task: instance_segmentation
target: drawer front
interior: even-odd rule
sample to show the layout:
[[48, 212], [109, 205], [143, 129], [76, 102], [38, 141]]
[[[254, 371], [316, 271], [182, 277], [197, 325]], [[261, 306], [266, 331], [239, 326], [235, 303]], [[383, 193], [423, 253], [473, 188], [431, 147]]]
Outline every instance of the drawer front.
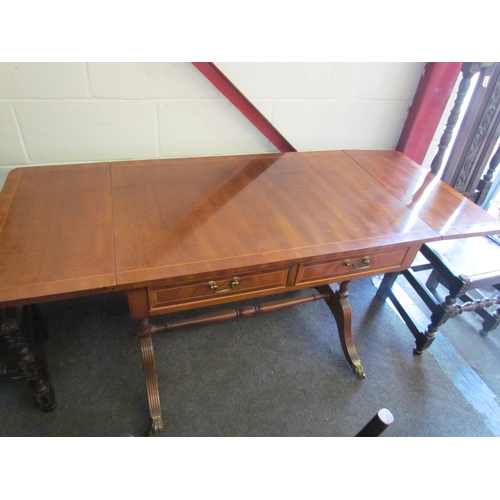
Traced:
[[287, 287], [289, 267], [260, 272], [235, 274], [176, 284], [161, 285], [148, 288], [148, 294], [150, 310], [171, 309], [176, 305], [194, 302], [199, 302], [198, 307], [224, 301], [228, 297], [242, 298], [255, 292], [263, 290], [279, 290]]
[[352, 279], [373, 274], [395, 270], [401, 267], [409, 248], [405, 248], [387, 252], [357, 254], [337, 259], [300, 264], [295, 284], [314, 283], [331, 280], [348, 279]]

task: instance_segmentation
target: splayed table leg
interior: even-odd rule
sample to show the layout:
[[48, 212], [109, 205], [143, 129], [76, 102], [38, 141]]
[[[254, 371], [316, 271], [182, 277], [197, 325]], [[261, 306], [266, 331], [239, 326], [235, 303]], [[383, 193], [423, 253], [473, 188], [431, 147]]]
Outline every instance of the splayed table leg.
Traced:
[[356, 375], [360, 379], [364, 379], [366, 375], [361, 364], [361, 361], [356, 351], [352, 334], [352, 310], [348, 298], [348, 290], [350, 281], [344, 281], [339, 285], [335, 283], [326, 286], [316, 287], [320, 293], [328, 293], [328, 297], [326, 301], [336, 321], [338, 329], [341, 344], [345, 357]]

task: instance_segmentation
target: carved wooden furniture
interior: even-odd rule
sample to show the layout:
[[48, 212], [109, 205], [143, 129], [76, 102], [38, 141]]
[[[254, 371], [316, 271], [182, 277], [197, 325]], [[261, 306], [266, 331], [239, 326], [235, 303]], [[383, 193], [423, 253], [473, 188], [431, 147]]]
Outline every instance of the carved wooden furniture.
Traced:
[[[493, 154], [500, 136], [500, 63], [483, 63], [470, 103], [464, 114], [463, 120], [459, 128], [441, 177], [443, 181], [450, 185], [459, 192], [479, 205], [483, 203], [491, 185], [492, 173], [485, 173], [487, 165]], [[431, 172], [438, 173], [440, 166], [438, 153], [433, 161]], [[470, 63], [464, 63], [464, 80], [468, 75], [467, 71], [472, 71]], [[453, 110], [449, 120], [455, 122], [452, 118]]]
[[[476, 298], [466, 291], [484, 287], [500, 288], [500, 245], [486, 237], [470, 237], [466, 234], [463, 239], [430, 243], [422, 245], [421, 254], [425, 261], [415, 261], [411, 268], [400, 273], [389, 273], [385, 275], [376, 296], [382, 300], [390, 298], [416, 339], [415, 353], [419, 354], [431, 345], [438, 330], [447, 320], [467, 311], [476, 311], [484, 320], [480, 333], [485, 335], [498, 326], [500, 319], [500, 307], [492, 315], [485, 309], [500, 302], [500, 295], [494, 298]], [[465, 115], [443, 173], [443, 181], [452, 185], [454, 189], [479, 205], [486, 199], [495, 172], [500, 162], [500, 146], [498, 142], [500, 131], [500, 64], [463, 63], [463, 76], [455, 104], [451, 112], [436, 155], [431, 165], [431, 171], [436, 174], [441, 169], [445, 151], [448, 146], [459, 115], [461, 106], [473, 75], [480, 70], [479, 81], [475, 88], [471, 103]], [[404, 307], [397, 291], [392, 288], [399, 274], [404, 277], [431, 311], [430, 322], [425, 331], [420, 331], [417, 320]], [[447, 288], [448, 294], [444, 300], [437, 299], [436, 288], [439, 282]], [[417, 272], [432, 270], [425, 284], [419, 280]], [[464, 304], [457, 304], [459, 298]]]
[[[415, 353], [419, 354], [431, 345], [438, 330], [447, 320], [467, 311], [475, 311], [485, 320], [479, 334], [485, 335], [498, 326], [500, 319], [500, 307], [491, 315], [486, 308], [500, 303], [500, 295], [492, 299], [482, 296], [479, 300], [466, 292], [483, 287], [493, 287], [500, 290], [500, 244], [486, 236], [479, 236], [424, 244], [419, 252], [426, 262], [417, 261], [408, 269], [401, 272], [387, 273], [381, 283], [377, 292], [377, 297], [382, 300], [390, 298], [416, 339]], [[424, 332], [420, 331], [416, 320], [403, 306], [397, 292], [392, 289], [399, 274], [404, 277], [431, 311], [430, 323]], [[490, 162], [484, 177], [486, 180], [483, 186], [487, 185], [500, 161], [500, 147], [498, 147]], [[436, 294], [438, 284], [444, 285], [447, 289], [448, 293], [444, 300], [439, 300]], [[418, 277], [417, 273], [432, 270], [424, 286]], [[464, 304], [457, 304], [457, 299], [461, 300]]]
[[[446, 240], [423, 245], [420, 252], [426, 261], [418, 260], [406, 271], [385, 274], [377, 292], [377, 297], [382, 300], [390, 298], [416, 339], [414, 354], [420, 354], [431, 345], [440, 326], [444, 325], [448, 320], [462, 313], [475, 311], [485, 319], [479, 334], [486, 335], [500, 324], [500, 308], [492, 315], [485, 309], [500, 302], [500, 295], [494, 298], [475, 298], [467, 291], [482, 287], [493, 286], [500, 290], [500, 245], [487, 237], [480, 236], [451, 241]], [[404, 307], [402, 298], [393, 287], [398, 275], [404, 277], [431, 311], [430, 321], [425, 331], [420, 331], [417, 319]], [[447, 294], [443, 301], [436, 293], [437, 284], [445, 285]], [[432, 270], [425, 284], [418, 278], [418, 272]], [[458, 298], [463, 304], [457, 303]]]
[[[163, 429], [152, 337], [158, 332], [189, 325], [217, 321], [269, 311], [310, 300], [325, 300], [335, 317], [344, 354], [358, 377], [365, 377], [353, 340], [347, 285], [353, 279], [409, 268], [422, 243], [443, 239], [500, 232], [500, 222], [395, 151], [330, 151], [122, 162], [13, 169], [0, 196], [0, 306], [5, 308], [80, 295], [122, 290], [127, 292], [131, 317], [137, 321], [153, 434]], [[306, 288], [317, 289], [310, 297], [288, 299], [225, 311], [188, 321], [152, 323], [150, 317]]]
[[49, 412], [54, 410], [57, 406], [54, 395], [53, 389], [48, 378], [48, 373], [43, 343], [43, 337], [46, 333], [46, 329], [38, 309], [35, 305], [25, 305], [0, 310], [0, 352], [5, 360], [0, 365], [0, 376], [8, 377], [14, 380], [22, 379], [30, 383], [38, 406], [43, 410]]
[[434, 157], [430, 167], [430, 171], [435, 174], [439, 172], [442, 166], [445, 154], [453, 137], [453, 133], [461, 114], [461, 109], [470, 87], [472, 79], [481, 69], [481, 63], [477, 62], [472, 63], [463, 63], [462, 70], [461, 69], [462, 76], [457, 93], [456, 99], [449, 115], [444, 132], [441, 137], [438, 147], [438, 151]]

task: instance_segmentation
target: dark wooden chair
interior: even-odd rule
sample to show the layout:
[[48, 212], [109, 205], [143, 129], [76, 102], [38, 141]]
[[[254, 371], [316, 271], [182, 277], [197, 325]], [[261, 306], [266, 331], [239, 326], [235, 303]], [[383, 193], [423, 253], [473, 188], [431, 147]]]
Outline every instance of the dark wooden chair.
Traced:
[[[411, 268], [401, 273], [389, 273], [385, 275], [377, 291], [377, 298], [384, 300], [389, 297], [416, 339], [415, 354], [419, 354], [431, 345], [437, 331], [447, 320], [467, 311], [476, 311], [483, 319], [480, 335], [486, 335], [500, 324], [500, 306], [491, 314], [486, 308], [500, 303], [500, 295], [493, 298], [487, 298], [478, 289], [492, 288], [500, 291], [500, 244], [490, 237], [473, 237], [459, 240], [446, 240], [424, 245], [421, 249], [418, 257]], [[397, 291], [392, 288], [399, 274], [405, 278], [431, 312], [430, 321], [425, 332], [420, 331], [418, 322], [402, 301]], [[441, 301], [436, 289], [440, 283], [448, 290], [444, 301]], [[418, 273], [431, 270], [425, 283], [420, 280]], [[476, 290], [476, 297], [470, 294], [470, 290]]]
[[[382, 300], [389, 298], [403, 318], [416, 340], [415, 353], [419, 354], [431, 345], [437, 331], [447, 320], [467, 311], [476, 311], [483, 319], [480, 335], [486, 335], [500, 324], [500, 306], [492, 314], [486, 309], [500, 303], [500, 295], [490, 298], [481, 293], [479, 289], [500, 290], [500, 239], [480, 236], [453, 240], [445, 240], [423, 245], [411, 268], [400, 273], [389, 273], [385, 275], [377, 291], [377, 297]], [[438, 174], [455, 126], [464, 97], [474, 73], [480, 71], [479, 81], [464, 119], [441, 179], [479, 205], [483, 203], [491, 186], [495, 171], [500, 161], [500, 144], [498, 140], [500, 129], [500, 102], [496, 96], [500, 90], [500, 64], [485, 66], [481, 69], [479, 63], [464, 63], [462, 81], [444, 133], [431, 166], [431, 173]], [[403, 302], [395, 285], [398, 276], [404, 277], [431, 312], [430, 321], [425, 331], [421, 331], [414, 313], [418, 311]], [[447, 291], [444, 301], [437, 293], [437, 285], [443, 285]], [[418, 277], [419, 272], [431, 270], [424, 284]], [[488, 74], [490, 81], [489, 89], [483, 85]], [[484, 168], [489, 159], [488, 169]]]

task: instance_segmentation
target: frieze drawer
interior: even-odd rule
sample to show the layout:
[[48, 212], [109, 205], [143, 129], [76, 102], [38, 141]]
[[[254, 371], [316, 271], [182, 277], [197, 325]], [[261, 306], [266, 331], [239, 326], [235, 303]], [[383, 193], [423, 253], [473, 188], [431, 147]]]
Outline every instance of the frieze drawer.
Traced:
[[368, 252], [331, 260], [318, 261], [309, 263], [300, 264], [295, 284], [316, 283], [329, 280], [344, 279], [354, 279], [355, 277], [392, 271], [400, 268], [407, 254], [409, 248], [408, 247], [387, 252], [372, 253]]
[[148, 294], [150, 310], [155, 311], [159, 309], [171, 309], [178, 304], [186, 304], [186, 302], [195, 301], [199, 306], [222, 302], [225, 297], [242, 297], [251, 296], [253, 292], [259, 292], [263, 290], [279, 291], [286, 288], [289, 271], [288, 267], [252, 273], [236, 273], [189, 282], [149, 287]]

